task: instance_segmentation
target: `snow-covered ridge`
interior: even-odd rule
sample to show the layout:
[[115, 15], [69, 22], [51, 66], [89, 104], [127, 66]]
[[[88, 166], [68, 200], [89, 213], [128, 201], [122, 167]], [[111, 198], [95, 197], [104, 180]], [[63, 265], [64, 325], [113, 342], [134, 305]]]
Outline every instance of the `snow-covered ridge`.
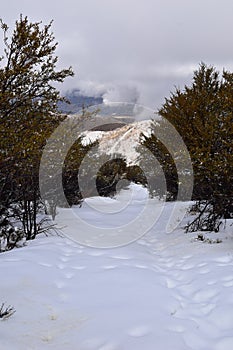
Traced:
[[145, 120], [131, 123], [117, 129], [109, 131], [87, 131], [82, 134], [83, 135], [82, 144], [86, 145], [97, 140], [99, 141], [99, 149], [100, 153], [112, 154], [116, 153], [121, 155], [126, 158], [128, 165], [137, 164], [138, 153], [136, 149], [140, 142], [141, 133], [147, 136], [151, 135], [152, 120]]

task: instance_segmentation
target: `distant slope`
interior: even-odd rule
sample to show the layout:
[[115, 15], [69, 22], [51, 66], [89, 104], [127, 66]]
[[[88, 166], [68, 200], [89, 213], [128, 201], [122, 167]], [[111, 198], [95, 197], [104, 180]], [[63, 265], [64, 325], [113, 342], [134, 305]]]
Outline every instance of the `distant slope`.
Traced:
[[[138, 154], [136, 149], [140, 143], [140, 138], [142, 134], [150, 135], [151, 131], [152, 121], [150, 120], [145, 120], [124, 125], [118, 128], [114, 128], [111, 130], [105, 131], [99, 127], [94, 130], [90, 130], [83, 133], [84, 137], [83, 140], [83, 144], [87, 144], [96, 140], [100, 141], [99, 142], [99, 152], [109, 154], [120, 154], [126, 158], [128, 165], [132, 165], [137, 164]], [[111, 124], [107, 124], [108, 127]]]
[[68, 104], [64, 102], [59, 102], [58, 105], [59, 110], [63, 113], [67, 114], [71, 114], [78, 113], [83, 107], [87, 108], [91, 106], [98, 105], [103, 103], [103, 98], [101, 97], [86, 96], [82, 94], [81, 93], [78, 89], [74, 89], [72, 90], [67, 92], [64, 97], [71, 102]]

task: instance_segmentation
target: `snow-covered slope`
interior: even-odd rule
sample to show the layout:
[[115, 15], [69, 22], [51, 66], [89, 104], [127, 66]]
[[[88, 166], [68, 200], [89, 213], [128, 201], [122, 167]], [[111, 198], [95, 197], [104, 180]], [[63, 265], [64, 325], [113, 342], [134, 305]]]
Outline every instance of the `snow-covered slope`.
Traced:
[[83, 133], [84, 137], [82, 141], [84, 145], [94, 141], [99, 140], [99, 149], [100, 153], [114, 154], [120, 154], [125, 157], [129, 165], [137, 164], [138, 153], [136, 149], [139, 144], [141, 134], [145, 134], [148, 137], [151, 133], [151, 127], [152, 123], [151, 120], [146, 120], [130, 123], [124, 126], [111, 131], [103, 132], [105, 131], [88, 131]]
[[[0, 322], [0, 350], [145, 350], [231, 350], [233, 346], [233, 238], [232, 225], [219, 235], [224, 242], [219, 244], [208, 244], [195, 240], [193, 235], [185, 235], [180, 227], [170, 234], [165, 234], [165, 227], [171, 203], [167, 203], [156, 230], [152, 228], [144, 237], [124, 247], [112, 249], [94, 249], [76, 243], [64, 237], [54, 236], [40, 236], [36, 240], [29, 242], [27, 247], [0, 254], [0, 272], [1, 276], [0, 301], [15, 306], [16, 312], [10, 319]], [[138, 191], [139, 197], [129, 204], [126, 192], [122, 192], [116, 199], [106, 198], [108, 208], [117, 201], [128, 206], [131, 215], [138, 215], [140, 200], [144, 200], [144, 191]], [[94, 211], [86, 201], [82, 207], [75, 209], [82, 218], [95, 225], [103, 224], [103, 213]], [[122, 210], [117, 213], [109, 213], [109, 223], [105, 217], [104, 222], [111, 227], [126, 219], [127, 211]], [[99, 201], [104, 199], [97, 198], [88, 201]], [[76, 226], [75, 220], [69, 224]], [[64, 213], [60, 209], [60, 217]]]

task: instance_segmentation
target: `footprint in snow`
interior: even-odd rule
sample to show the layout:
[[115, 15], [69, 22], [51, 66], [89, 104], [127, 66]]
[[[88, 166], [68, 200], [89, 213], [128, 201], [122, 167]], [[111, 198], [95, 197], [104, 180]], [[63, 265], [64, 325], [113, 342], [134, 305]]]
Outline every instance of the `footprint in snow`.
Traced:
[[115, 256], [111, 256], [111, 258], [121, 260], [128, 260], [133, 259], [129, 256], [125, 255], [113, 255]]
[[58, 289], [60, 289], [64, 287], [65, 287], [66, 283], [62, 280], [58, 280], [53, 282], [55, 283], [55, 284]]
[[175, 281], [169, 278], [166, 278], [166, 280], [167, 288], [171, 289], [177, 286], [177, 281]]
[[63, 257], [60, 257], [60, 260], [63, 262], [68, 262], [70, 260], [69, 257], [65, 256], [61, 256]]
[[217, 282], [217, 280], [209, 280], [207, 283], [207, 285], [215, 285]]
[[230, 282], [228, 281], [233, 281], [233, 276], [232, 275], [228, 275], [221, 278], [222, 281]]
[[219, 294], [219, 292], [218, 290], [213, 288], [209, 288], [209, 289], [202, 290], [195, 292], [192, 299], [197, 302], [205, 302], [211, 300]]
[[98, 339], [90, 339], [84, 342], [83, 344], [85, 347], [85, 349], [92, 350], [97, 350], [95, 349], [102, 350], [117, 350], [120, 348], [117, 345], [111, 342], [112, 343], [106, 343], [106, 342], [102, 340], [97, 338]]
[[183, 265], [181, 268], [183, 271], [188, 270], [194, 269], [195, 267], [195, 265], [193, 264], [185, 264], [187, 265]]
[[77, 270], [83, 270], [87, 268], [86, 266], [79, 265], [77, 266], [70, 266], [72, 269]]
[[223, 283], [223, 286], [226, 287], [232, 287], [233, 285], [233, 281], [227, 281]]
[[105, 270], [111, 270], [117, 268], [117, 265], [107, 265], [100, 267]]
[[218, 258], [217, 259], [216, 257], [214, 261], [218, 263], [220, 263], [219, 266], [223, 266], [220, 264], [222, 263], [226, 264], [232, 262], [232, 257], [230, 256], [223, 256]]
[[174, 262], [166, 262], [163, 264], [167, 267], [165, 268], [169, 268], [169, 269], [173, 267], [174, 267], [175, 263], [174, 265]]
[[53, 265], [49, 263], [43, 262], [38, 262], [38, 265], [46, 267], [52, 267]]
[[129, 335], [133, 337], [141, 337], [145, 336], [149, 334], [151, 330], [150, 329], [148, 326], [138, 326], [136, 327], [135, 327], [131, 329], [127, 332], [128, 334]]
[[[144, 246], [151, 246], [151, 243], [149, 242], [147, 242], [143, 240], [137, 240], [137, 244]], [[156, 239], [155, 243], [157, 241]]]
[[73, 256], [75, 255], [75, 254], [71, 252], [72, 253], [66, 252], [62, 254], [64, 255], [63, 256], [67, 258], [68, 259], [69, 259]]
[[97, 256], [101, 256], [104, 255], [104, 252], [100, 250], [92, 250], [88, 252], [89, 257], [90, 256], [95, 256], [93, 257]]
[[70, 278], [74, 277], [74, 273], [70, 272], [66, 272], [68, 273], [65, 273], [65, 278], [68, 279], [72, 279]]
[[210, 273], [210, 269], [206, 267], [205, 269], [205, 267], [199, 270], [199, 274], [205, 274]]
[[73, 249], [68, 248], [64, 248], [62, 249], [65, 256], [66, 254], [69, 255], [67, 254], [71, 255], [73, 253]]
[[207, 263], [200, 263], [196, 266], [201, 267], [203, 267], [207, 265]]
[[58, 264], [57, 265], [58, 269], [63, 270], [65, 268], [65, 264], [61, 263], [60, 263]]
[[146, 265], [142, 264], [136, 264], [134, 265], [136, 268], [143, 269], [148, 269], [150, 268]]
[[184, 255], [183, 257], [182, 255], [182, 260], [188, 260], [193, 258], [193, 256], [191, 255]]
[[216, 305], [214, 304], [207, 304], [201, 307], [201, 309], [202, 313], [206, 316], [210, 314], [216, 307]]

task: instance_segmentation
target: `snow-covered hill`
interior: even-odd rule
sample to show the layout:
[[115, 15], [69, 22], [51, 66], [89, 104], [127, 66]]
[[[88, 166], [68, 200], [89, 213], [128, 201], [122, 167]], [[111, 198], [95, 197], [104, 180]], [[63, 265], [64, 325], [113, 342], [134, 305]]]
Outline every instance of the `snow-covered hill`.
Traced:
[[100, 153], [113, 154], [120, 154], [127, 159], [126, 160], [129, 165], [137, 164], [137, 160], [138, 156], [137, 147], [140, 143], [140, 138], [143, 133], [148, 137], [151, 133], [152, 120], [145, 120], [141, 121], [129, 123], [119, 128], [109, 131], [87, 131], [83, 133], [84, 137], [82, 141], [84, 145], [88, 144], [97, 140], [99, 141], [99, 149]]

